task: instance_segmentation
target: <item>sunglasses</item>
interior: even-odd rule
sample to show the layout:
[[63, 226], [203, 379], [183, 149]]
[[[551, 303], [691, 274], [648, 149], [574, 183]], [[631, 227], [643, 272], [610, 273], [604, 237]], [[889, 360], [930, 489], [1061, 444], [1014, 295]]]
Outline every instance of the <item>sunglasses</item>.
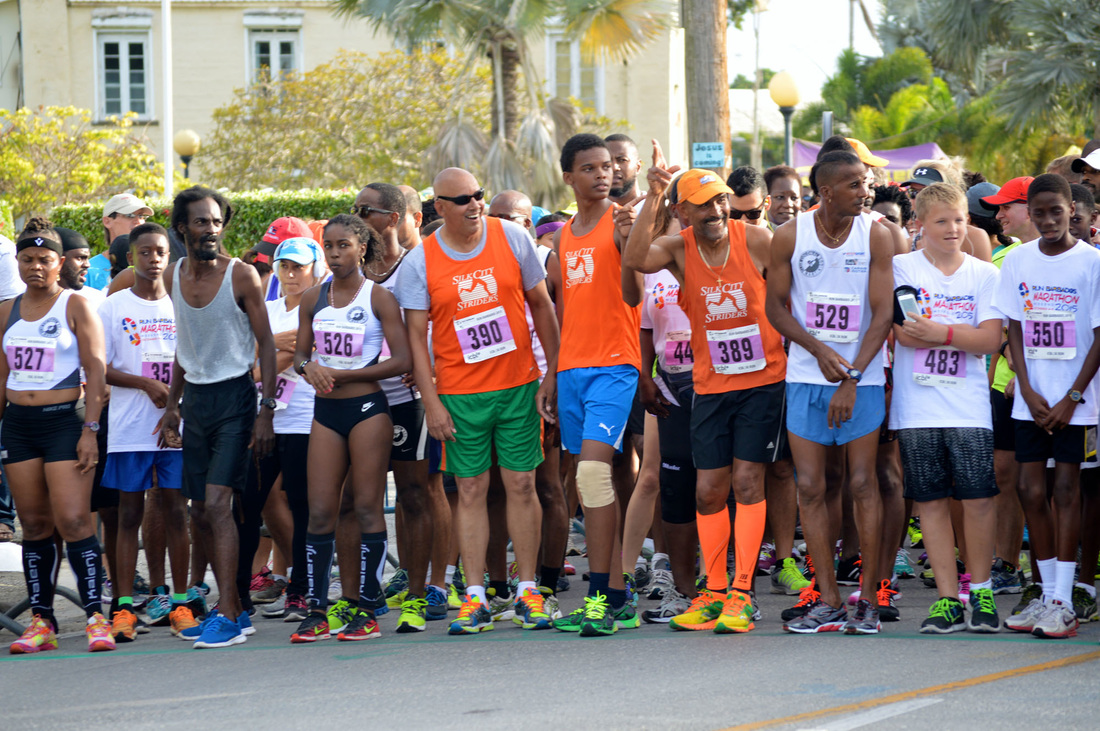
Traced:
[[453, 203], [458, 206], [463, 206], [467, 205], [473, 200], [481, 201], [484, 198], [485, 192], [483, 188], [479, 188], [475, 193], [458, 196], [452, 196], [435, 195], [436, 199], [448, 201]]
[[363, 205], [359, 206], [351, 206], [350, 211], [353, 215], [357, 215], [362, 218], [366, 218], [373, 213], [387, 214], [392, 214], [394, 211], [382, 209], [372, 207], [368, 205]]
[[144, 214], [136, 213], [113, 213], [108, 217], [115, 218], [120, 217], [132, 220], [135, 219], [140, 219], [144, 221], [149, 217]]
[[763, 214], [763, 207], [747, 211], [731, 208], [729, 214], [730, 218], [734, 220], [739, 220], [744, 217], [750, 220], [758, 220]]

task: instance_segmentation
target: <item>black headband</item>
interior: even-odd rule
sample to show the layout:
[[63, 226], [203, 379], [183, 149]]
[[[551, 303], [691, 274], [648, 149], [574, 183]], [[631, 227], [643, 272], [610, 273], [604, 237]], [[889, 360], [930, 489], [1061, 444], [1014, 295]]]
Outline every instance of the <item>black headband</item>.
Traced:
[[63, 257], [64, 253], [63, 247], [56, 233], [39, 231], [26, 235], [18, 240], [16, 247], [16, 252], [18, 253], [25, 249], [32, 248], [43, 248], [51, 250]]

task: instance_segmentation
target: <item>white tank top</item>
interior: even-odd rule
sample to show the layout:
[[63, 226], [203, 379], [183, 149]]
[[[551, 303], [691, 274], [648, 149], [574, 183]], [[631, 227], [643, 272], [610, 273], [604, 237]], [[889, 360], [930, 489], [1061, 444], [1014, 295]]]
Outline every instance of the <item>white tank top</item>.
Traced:
[[21, 318], [22, 294], [15, 299], [3, 338], [3, 345], [9, 368], [7, 389], [17, 391], [57, 390], [81, 386], [79, 352], [77, 340], [67, 321], [67, 304], [74, 291], [65, 289], [61, 292], [48, 312], [37, 320], [29, 322]]
[[322, 284], [313, 313], [313, 327], [317, 361], [327, 367], [344, 370], [356, 370], [377, 362], [382, 350], [383, 336], [381, 323], [375, 315], [371, 303], [371, 296], [375, 283], [365, 276], [363, 285], [355, 298], [346, 307], [336, 308], [329, 306], [329, 295], [332, 281]]
[[[791, 263], [792, 273], [790, 308], [795, 319], [814, 337], [827, 345], [850, 363], [854, 363], [871, 320], [869, 293], [870, 246], [869, 235], [873, 219], [867, 213], [854, 217], [847, 239], [834, 249], [824, 246], [817, 237], [814, 213], [810, 213], [796, 218], [796, 241]], [[796, 343], [791, 343], [786, 376], [787, 382], [831, 385], [822, 374], [815, 357]], [[885, 385], [884, 366], [881, 347], [864, 371], [860, 386]]]
[[[417, 390], [403, 385], [401, 375], [382, 380], [380, 384], [386, 396], [390, 406], [406, 403], [421, 397]], [[406, 254], [403, 254], [401, 259], [393, 270], [385, 280], [377, 284], [393, 294], [397, 284], [399, 273], [405, 263]], [[387, 360], [390, 356], [390, 350], [387, 342], [383, 341], [379, 360]]]

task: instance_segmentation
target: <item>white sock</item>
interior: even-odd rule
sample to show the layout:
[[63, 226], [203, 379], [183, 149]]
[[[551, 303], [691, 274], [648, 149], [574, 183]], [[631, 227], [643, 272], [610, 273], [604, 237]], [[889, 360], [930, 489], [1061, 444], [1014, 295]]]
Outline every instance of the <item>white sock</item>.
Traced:
[[287, 577], [282, 575], [272, 574], [271, 577], [273, 581], [277, 581], [281, 580], [285, 582], [287, 581]]
[[483, 604], [488, 605], [485, 586], [481, 585], [467, 585], [467, 596], [475, 597]]
[[520, 597], [528, 589], [535, 593], [539, 593], [537, 585], [532, 581], [519, 581], [516, 590], [516, 597]]
[[1094, 584], [1090, 584], [1078, 582], [1073, 586], [1079, 587], [1085, 590], [1094, 600], [1098, 594], [1096, 588]]
[[456, 572], [456, 566], [448, 564], [445, 570], [445, 583], [449, 585], [453, 583], [454, 576]]
[[1068, 606], [1072, 607], [1072, 590], [1074, 582], [1074, 574], [1076, 566], [1075, 561], [1057, 561], [1055, 571], [1055, 584], [1053, 598]]
[[971, 583], [971, 593], [984, 589], [992, 589], [992, 579], [987, 579], [986, 581], [978, 583]]
[[1036, 562], [1040, 574], [1041, 584], [1043, 588], [1043, 604], [1047, 603], [1054, 598], [1054, 593], [1056, 585], [1056, 572], [1057, 558], [1041, 560]]

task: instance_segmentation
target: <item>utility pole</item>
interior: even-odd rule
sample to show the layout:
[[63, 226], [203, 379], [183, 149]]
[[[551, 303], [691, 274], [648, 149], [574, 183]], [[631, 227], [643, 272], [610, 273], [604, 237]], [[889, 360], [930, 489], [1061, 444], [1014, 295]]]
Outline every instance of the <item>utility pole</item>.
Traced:
[[[723, 179], [729, 175], [730, 136], [729, 115], [729, 101], [726, 41], [727, 21], [725, 0], [694, 0], [682, 3], [686, 45], [685, 53], [686, 91], [689, 149], [693, 151], [695, 143], [722, 143], [722, 164], [712, 158], [709, 164], [698, 165], [719, 171]], [[695, 166], [695, 157], [693, 153], [690, 165]]]

